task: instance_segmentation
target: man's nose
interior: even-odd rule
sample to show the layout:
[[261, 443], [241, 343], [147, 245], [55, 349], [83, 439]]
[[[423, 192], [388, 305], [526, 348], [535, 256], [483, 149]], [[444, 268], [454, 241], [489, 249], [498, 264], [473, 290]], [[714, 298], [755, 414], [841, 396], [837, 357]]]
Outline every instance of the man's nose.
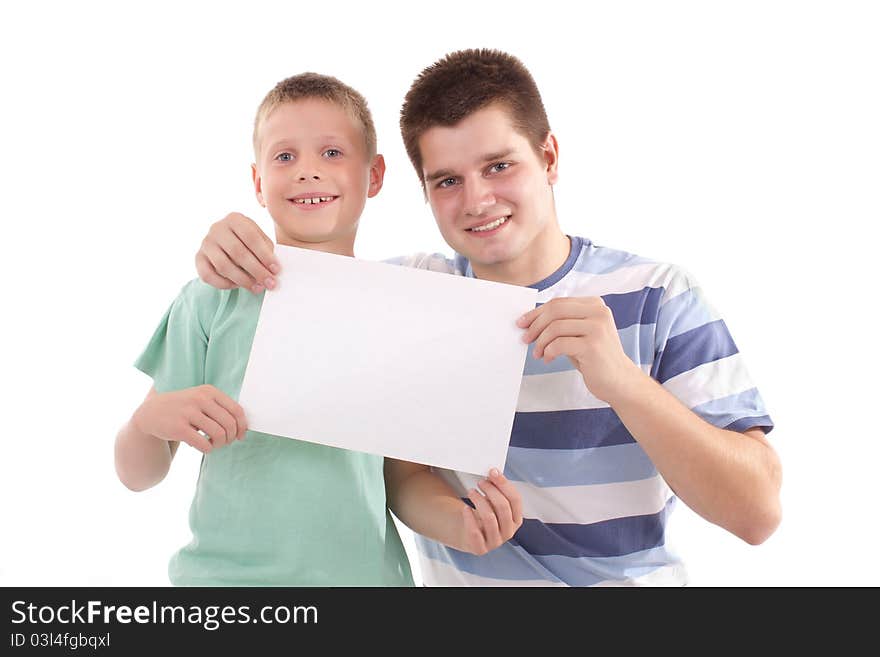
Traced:
[[466, 181], [465, 188], [465, 203], [464, 208], [465, 214], [472, 216], [479, 216], [488, 208], [495, 205], [496, 201], [491, 184], [480, 177]]

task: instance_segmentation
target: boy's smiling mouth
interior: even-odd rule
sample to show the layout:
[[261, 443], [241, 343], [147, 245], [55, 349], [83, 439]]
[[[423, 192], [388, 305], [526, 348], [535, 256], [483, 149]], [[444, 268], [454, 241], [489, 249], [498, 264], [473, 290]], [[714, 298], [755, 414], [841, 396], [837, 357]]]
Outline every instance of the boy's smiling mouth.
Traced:
[[325, 206], [339, 198], [337, 195], [314, 193], [305, 193], [288, 199], [288, 201], [298, 206], [308, 209]]

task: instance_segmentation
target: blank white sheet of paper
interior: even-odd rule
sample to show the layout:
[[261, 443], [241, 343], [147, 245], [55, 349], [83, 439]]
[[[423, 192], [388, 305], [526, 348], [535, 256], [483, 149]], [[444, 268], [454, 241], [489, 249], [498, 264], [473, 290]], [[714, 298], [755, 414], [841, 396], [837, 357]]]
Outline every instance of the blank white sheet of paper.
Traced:
[[239, 398], [251, 430], [481, 475], [493, 467], [504, 468], [528, 344], [522, 343], [523, 330], [516, 326], [516, 318], [535, 307], [537, 290], [527, 288], [277, 245], [274, 249], [282, 268], [276, 290], [266, 292]]

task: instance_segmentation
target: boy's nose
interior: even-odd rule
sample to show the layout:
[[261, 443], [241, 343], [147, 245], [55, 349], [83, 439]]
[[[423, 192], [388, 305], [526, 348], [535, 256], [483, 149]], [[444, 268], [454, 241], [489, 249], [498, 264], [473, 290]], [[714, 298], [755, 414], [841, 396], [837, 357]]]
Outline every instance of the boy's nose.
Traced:
[[299, 181], [303, 182], [311, 180], [316, 180], [314, 181], [320, 180], [320, 176], [316, 173], [310, 174], [300, 174], [298, 178]]

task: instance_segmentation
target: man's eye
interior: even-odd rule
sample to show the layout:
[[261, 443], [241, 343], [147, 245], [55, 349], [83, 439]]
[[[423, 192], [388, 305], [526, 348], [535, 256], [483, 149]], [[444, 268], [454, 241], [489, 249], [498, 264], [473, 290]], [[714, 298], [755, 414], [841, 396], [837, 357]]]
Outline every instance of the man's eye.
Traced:
[[275, 159], [281, 161], [290, 161], [294, 158], [293, 157], [291, 153], [284, 152], [277, 155]]
[[510, 167], [510, 163], [506, 162], [500, 162], [495, 164], [490, 167], [490, 172], [499, 172], [507, 169]]
[[439, 182], [438, 187], [441, 188], [446, 188], [451, 186], [455, 184], [455, 182], [456, 182], [454, 178], [447, 178]]
[[330, 158], [334, 158], [338, 157], [342, 155], [341, 151], [337, 149], [328, 149], [328, 150], [324, 152], [324, 156]]

